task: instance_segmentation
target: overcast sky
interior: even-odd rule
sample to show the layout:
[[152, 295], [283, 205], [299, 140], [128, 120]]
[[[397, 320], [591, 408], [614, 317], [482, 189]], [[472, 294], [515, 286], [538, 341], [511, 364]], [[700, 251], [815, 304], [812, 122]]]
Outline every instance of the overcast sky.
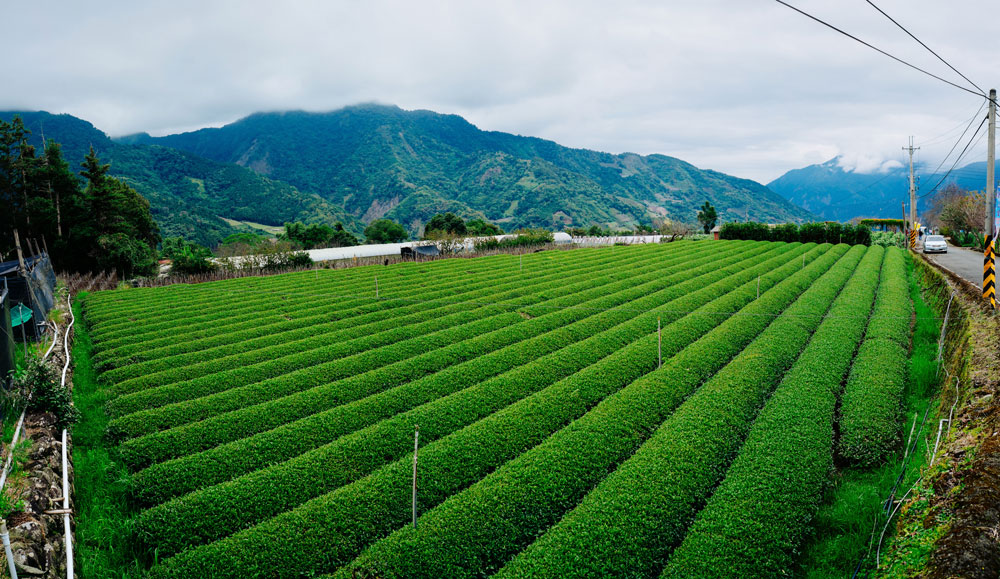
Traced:
[[[462, 115], [480, 128], [548, 138], [565, 145], [614, 152], [665, 153], [704, 167], [766, 182], [789, 170], [843, 155], [847, 167], [869, 172], [901, 162], [908, 135], [915, 134], [922, 161], [938, 162], [984, 100], [913, 71], [770, 0], [627, 0], [435, 1], [421, 0], [211, 1], [3, 1], [5, 60], [0, 107], [65, 112], [87, 119], [112, 136], [144, 131], [157, 135], [228, 123], [255, 111], [293, 109], [320, 111], [371, 101]], [[986, 91], [998, 84], [998, 4], [984, 0], [877, 0], [877, 4]], [[958, 83], [966, 83], [862, 0], [789, 0], [804, 9], [885, 50]], [[968, 161], [985, 160], [985, 145], [982, 141]]]

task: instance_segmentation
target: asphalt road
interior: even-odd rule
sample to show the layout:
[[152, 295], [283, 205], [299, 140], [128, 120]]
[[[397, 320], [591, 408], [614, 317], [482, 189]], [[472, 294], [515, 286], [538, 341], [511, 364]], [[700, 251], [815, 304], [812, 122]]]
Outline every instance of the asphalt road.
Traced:
[[957, 247], [949, 244], [948, 253], [938, 254], [925, 254], [929, 259], [949, 270], [978, 287], [982, 288], [983, 266], [983, 253], [965, 248]]

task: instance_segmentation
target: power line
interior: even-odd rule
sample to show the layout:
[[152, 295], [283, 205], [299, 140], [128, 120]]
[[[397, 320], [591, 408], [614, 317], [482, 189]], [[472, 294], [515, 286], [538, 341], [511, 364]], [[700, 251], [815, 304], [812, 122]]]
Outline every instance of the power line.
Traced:
[[[985, 117], [970, 140], [966, 145], [961, 154], [956, 159], [952, 166], [930, 191], [919, 196], [919, 198], [925, 197], [935, 192], [940, 185], [946, 180], [964, 156], [975, 140], [978, 144], [978, 140], [986, 133], [979, 135], [979, 134], [986, 122], [986, 118]], [[978, 134], [979, 139], [976, 138]]]
[[985, 91], [973, 82], [924, 43], [884, 11], [872, 2], [872, 0], [866, 0], [869, 4], [907, 34], [957, 74], [978, 90], [985, 96]]
[[[958, 145], [965, 136], [967, 132], [971, 127], [978, 115], [980, 115], [982, 110], [986, 102], [982, 103], [977, 111], [970, 120], [968, 125], [959, 137], [947, 155], [942, 160], [931, 174], [933, 175], [938, 173], [946, 161], [954, 152]], [[918, 198], [922, 198], [932, 193], [937, 186], [929, 192], [919, 196]], [[953, 165], [952, 170], [954, 169], [955, 165]]]
[[796, 7], [789, 4], [783, 0], [774, 0], [777, 2], [821, 24], [894, 60], [904, 65], [961, 90], [988, 99], [989, 97], [983, 93], [972, 90], [945, 79], [926, 70], [916, 66], [893, 55], [863, 40]]

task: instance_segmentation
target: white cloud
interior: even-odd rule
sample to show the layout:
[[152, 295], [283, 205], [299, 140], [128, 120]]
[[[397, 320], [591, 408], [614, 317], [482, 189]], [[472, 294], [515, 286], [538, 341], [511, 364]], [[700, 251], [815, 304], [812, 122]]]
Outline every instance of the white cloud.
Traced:
[[[886, 170], [910, 134], [926, 141], [966, 122], [981, 100], [919, 74], [774, 3], [715, 0], [687, 3], [646, 0], [612, 3], [593, 0], [499, 0], [495, 2], [448, 0], [177, 1], [152, 3], [102, 0], [84, 4], [49, 0], [5, 5], [6, 45], [17, 51], [5, 60], [5, 87], [0, 93], [0, 108], [42, 109], [79, 115], [113, 135], [144, 131], [155, 134], [228, 122], [256, 111], [287, 109], [328, 110], [366, 100], [461, 114], [482, 128], [550, 138], [566, 145], [618, 152], [665, 153], [698, 165], [767, 182], [787, 170], [848, 153], [856, 156], [854, 170]], [[886, 0], [879, 4], [976, 82], [995, 74], [980, 42], [994, 32], [991, 20], [979, 16], [994, 7], [984, 0], [953, 4], [922, 0]], [[950, 78], [954, 75], [884, 18], [864, 4], [797, 0], [796, 4], [889, 51]], [[957, 133], [920, 151], [924, 161], [938, 161], [957, 137]]]

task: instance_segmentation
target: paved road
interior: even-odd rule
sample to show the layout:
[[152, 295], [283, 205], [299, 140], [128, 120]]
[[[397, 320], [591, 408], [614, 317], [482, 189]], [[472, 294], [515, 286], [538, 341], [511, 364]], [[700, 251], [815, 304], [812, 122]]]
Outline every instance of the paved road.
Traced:
[[977, 287], [982, 287], [983, 265], [983, 254], [966, 248], [956, 247], [949, 243], [948, 252], [943, 254], [926, 254], [929, 259], [950, 270]]

